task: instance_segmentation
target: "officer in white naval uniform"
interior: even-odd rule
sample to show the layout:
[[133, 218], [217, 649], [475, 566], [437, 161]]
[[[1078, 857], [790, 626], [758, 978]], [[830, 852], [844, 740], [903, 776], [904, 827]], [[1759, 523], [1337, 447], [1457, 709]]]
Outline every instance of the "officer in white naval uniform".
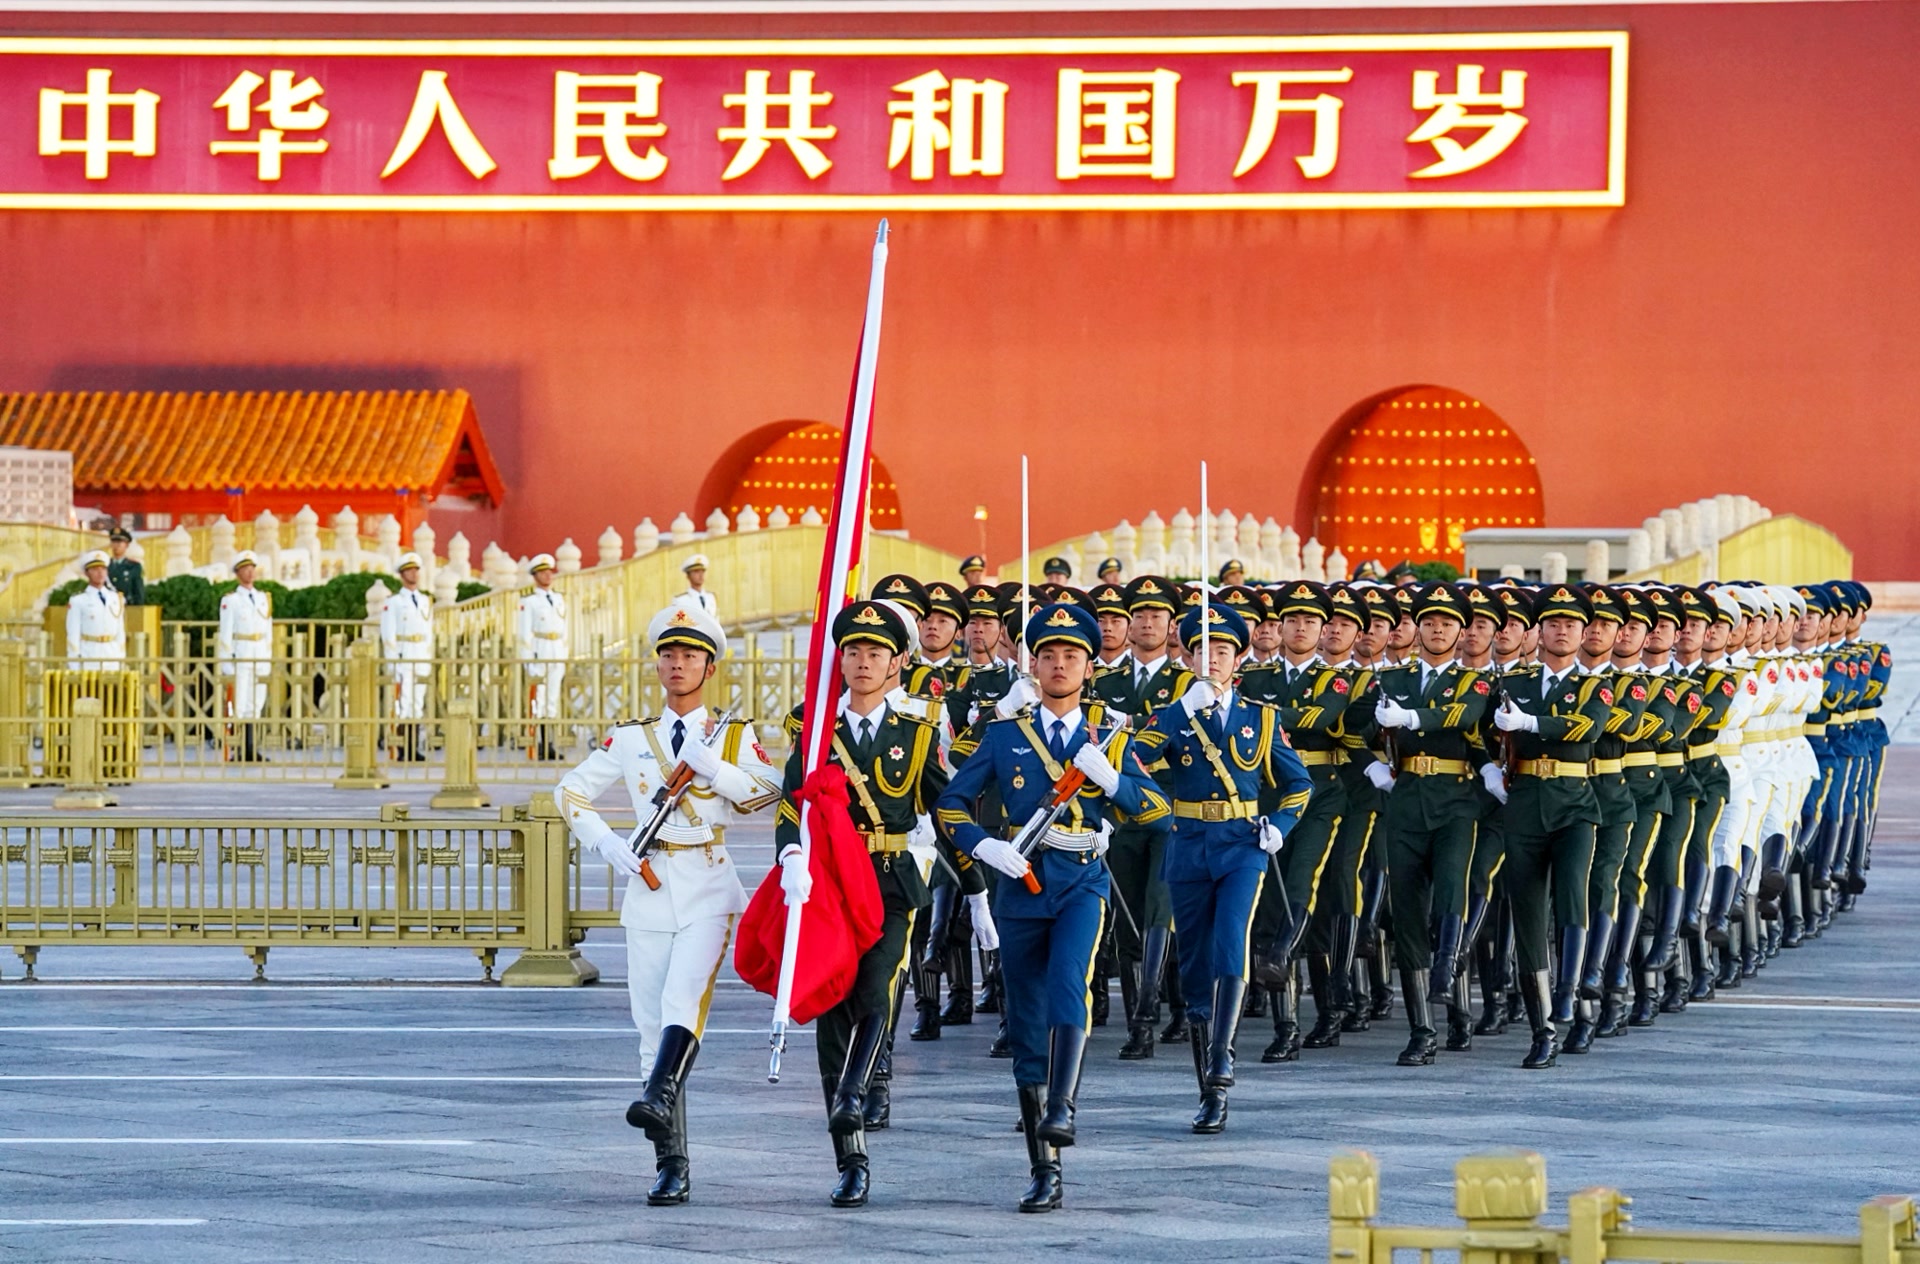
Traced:
[[[243, 550], [234, 558], [233, 569], [239, 586], [221, 598], [215, 652], [231, 692], [227, 715], [238, 720], [254, 720], [263, 714], [267, 691], [267, 676], [271, 666], [271, 595], [253, 586], [258, 566], [256, 554]], [[237, 734], [238, 760], [257, 763], [256, 724], [241, 724]]]
[[396, 571], [404, 587], [389, 599], [382, 612], [380, 628], [383, 655], [394, 675], [396, 686], [391, 718], [402, 724], [395, 726], [402, 761], [420, 762], [426, 759], [426, 735], [420, 721], [425, 718], [428, 683], [431, 677], [433, 652], [432, 617], [432, 597], [420, 588], [421, 561], [417, 553], [403, 553]]
[[532, 559], [530, 570], [536, 588], [519, 599], [516, 624], [518, 650], [530, 685], [529, 716], [535, 723], [535, 758], [544, 759], [558, 758], [557, 726], [552, 722], [560, 720], [566, 662], [570, 654], [566, 600], [553, 586], [557, 572], [554, 557], [543, 553]]
[[[628, 1122], [644, 1129], [655, 1144], [657, 1178], [647, 1197], [650, 1205], [684, 1204], [691, 1193], [685, 1121], [685, 1083], [699, 1047], [713, 992], [736, 920], [747, 906], [747, 894], [725, 847], [724, 828], [734, 820], [770, 808], [780, 799], [780, 779], [761, 750], [751, 721], [734, 720], [717, 732], [701, 696], [728, 644], [722, 627], [699, 606], [676, 599], [647, 628], [667, 704], [661, 716], [617, 726], [607, 741], [561, 779], [556, 793], [563, 813], [576, 837], [628, 877], [621, 914], [628, 944], [628, 988], [647, 1087], [626, 1113]], [[681, 761], [695, 773], [692, 789], [662, 829], [648, 863], [658, 889], [645, 883], [627, 836], [611, 829], [591, 807], [596, 796], [622, 782], [642, 823], [652, 816], [654, 794], [665, 786]]]
[[70, 598], [66, 620], [70, 670], [121, 670], [125, 667], [126, 639], [123, 597], [108, 584], [108, 558], [106, 552], [95, 550], [84, 555], [81, 564], [89, 586]]
[[704, 554], [694, 554], [681, 565], [689, 584], [688, 590], [675, 597], [674, 601], [701, 607], [717, 621], [718, 617], [717, 604], [714, 596], [703, 588], [708, 569], [708, 560]]

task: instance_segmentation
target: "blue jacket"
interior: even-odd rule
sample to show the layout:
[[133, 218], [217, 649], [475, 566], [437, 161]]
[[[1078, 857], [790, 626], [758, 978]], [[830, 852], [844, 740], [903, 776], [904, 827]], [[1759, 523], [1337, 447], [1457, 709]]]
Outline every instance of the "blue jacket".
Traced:
[[[1159, 711], [1135, 742], [1175, 802], [1237, 801], [1256, 804], [1264, 787], [1278, 791], [1278, 805], [1266, 816], [1283, 835], [1292, 829], [1311, 796], [1313, 784], [1305, 765], [1285, 740], [1275, 706], [1245, 702], [1236, 690], [1227, 704], [1191, 718], [1179, 704]], [[1216, 878], [1236, 869], [1264, 869], [1267, 857], [1258, 847], [1257, 820], [1248, 816], [1214, 822], [1176, 815], [1173, 845], [1167, 857], [1167, 880]], [[1196, 722], [1213, 726], [1205, 735], [1196, 732]]]

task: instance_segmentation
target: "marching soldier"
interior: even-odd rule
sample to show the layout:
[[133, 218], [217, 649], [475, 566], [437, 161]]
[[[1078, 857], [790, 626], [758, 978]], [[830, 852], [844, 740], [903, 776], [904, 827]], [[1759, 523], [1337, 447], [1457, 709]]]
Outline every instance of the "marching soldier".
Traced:
[[240, 751], [237, 758], [244, 762], [259, 762], [255, 722], [265, 711], [268, 676], [271, 670], [272, 596], [254, 586], [258, 565], [254, 552], [240, 551], [232, 564], [238, 586], [220, 599], [216, 649], [221, 674], [226, 678], [228, 693], [227, 715], [239, 721]]
[[1490, 697], [1491, 684], [1482, 674], [1461, 667], [1454, 656], [1469, 614], [1457, 590], [1443, 582], [1422, 588], [1414, 602], [1418, 649], [1415, 661], [1379, 672], [1374, 717], [1389, 755], [1387, 762], [1366, 764], [1366, 775], [1387, 796], [1380, 820], [1385, 836], [1395, 955], [1411, 1038], [1398, 1058], [1399, 1066], [1430, 1066], [1438, 1049], [1430, 1002], [1432, 997], [1450, 998], [1464, 932], [1469, 880], [1480, 804], [1475, 780], [1476, 756], [1473, 735]]
[[[1372, 714], [1377, 697], [1374, 671], [1356, 656], [1371, 617], [1358, 590], [1349, 584], [1332, 584], [1328, 589], [1331, 616], [1322, 633], [1320, 656], [1343, 674], [1348, 686], [1346, 706], [1335, 731], [1340, 753], [1335, 765], [1345, 800], [1309, 929], [1311, 951], [1328, 953], [1328, 985], [1325, 1011], [1316, 991], [1316, 1025], [1303, 1040], [1306, 1048], [1336, 1047], [1343, 1031], [1367, 1031], [1370, 1025], [1363, 964], [1358, 961], [1370, 847], [1382, 796], [1367, 776], [1364, 765], [1377, 762], [1370, 749], [1378, 733]], [[1384, 870], [1374, 856], [1373, 868], [1383, 886]], [[1370, 928], [1367, 933], [1369, 956], [1372, 948]], [[1387, 624], [1377, 621], [1383, 638]]]
[[[1347, 802], [1338, 771], [1341, 748], [1339, 733], [1351, 690], [1351, 681], [1319, 656], [1321, 634], [1333, 611], [1325, 588], [1307, 581], [1292, 581], [1270, 607], [1278, 619], [1280, 658], [1267, 668], [1242, 672], [1242, 692], [1247, 700], [1277, 707], [1283, 734], [1307, 770], [1313, 791], [1277, 858], [1275, 880], [1264, 887], [1253, 930], [1254, 983], [1273, 993], [1275, 1039], [1263, 1053], [1262, 1062], [1297, 1061], [1302, 1041], [1298, 1015], [1299, 988], [1295, 957], [1315, 907], [1317, 888]], [[1317, 1031], [1334, 1022], [1329, 953], [1313, 952], [1307, 961], [1317, 1012]], [[1278, 790], [1268, 789], [1260, 802], [1266, 812], [1277, 806]]]
[[108, 565], [108, 583], [121, 594], [127, 607], [145, 605], [145, 588], [143, 565], [128, 554], [133, 538], [126, 528], [116, 525], [109, 534], [110, 559]]
[[425, 727], [428, 687], [433, 671], [432, 597], [420, 588], [421, 559], [412, 552], [401, 555], [397, 573], [403, 587], [388, 600], [381, 614], [380, 629], [383, 655], [391, 665], [396, 682], [392, 713], [401, 747], [400, 760], [421, 763], [428, 757]]
[[96, 550], [83, 555], [81, 564], [88, 586], [70, 598], [66, 618], [66, 631], [70, 669], [116, 671], [124, 669], [127, 649], [123, 596], [108, 584], [109, 560], [104, 552]]
[[[654, 1141], [657, 1175], [646, 1201], [655, 1206], [687, 1203], [691, 1189], [686, 1120], [686, 1082], [700, 1047], [713, 990], [736, 920], [747, 906], [746, 892], [726, 849], [725, 828], [778, 802], [780, 789], [749, 720], [718, 721], [704, 706], [703, 691], [727, 651], [726, 633], [703, 607], [676, 600], [651, 620], [647, 633], [666, 701], [661, 716], [617, 725], [609, 739], [560, 780], [555, 794], [573, 835], [628, 879], [619, 917], [626, 935], [630, 1010], [639, 1035], [643, 1093], [627, 1110], [627, 1120]], [[670, 811], [644, 864], [625, 837], [610, 828], [591, 806], [599, 795], [621, 783], [642, 822], [668, 805], [660, 796], [683, 764], [693, 775], [692, 787]]]
[[[838, 1208], [865, 1205], [871, 1180], [865, 1138], [866, 1099], [889, 1027], [899, 975], [906, 961], [912, 920], [930, 902], [919, 864], [906, 854], [910, 837], [947, 785], [947, 772], [940, 759], [937, 726], [889, 705], [887, 696], [913, 641], [899, 613], [884, 601], [851, 602], [835, 619], [832, 630], [845, 689], [837, 706], [830, 761], [846, 770], [854, 826], [867, 845], [885, 913], [880, 937], [859, 959], [857, 977], [845, 998], [816, 1021], [816, 1046], [838, 1174], [830, 1202]], [[805, 733], [798, 733], [788, 762], [776, 824], [776, 848], [789, 900], [804, 900], [812, 887], [798, 833]]]
[[[1479, 808], [1469, 881], [1464, 933], [1452, 977], [1454, 990], [1446, 999], [1449, 1029], [1443, 1047], [1452, 1052], [1470, 1051], [1478, 1025], [1471, 1021], [1466, 963], [1478, 956], [1491, 924], [1502, 970], [1496, 973], [1482, 967], [1483, 1005], [1482, 1021], [1492, 1035], [1504, 1031], [1504, 964], [1511, 936], [1510, 917], [1503, 925], [1495, 899], [1504, 858], [1504, 837], [1501, 826], [1505, 779], [1500, 763], [1501, 744], [1488, 741], [1483, 713], [1477, 758], [1480, 783], [1476, 790]], [[1464, 581], [1458, 586], [1469, 616], [1460, 641], [1460, 666], [1478, 673], [1498, 687], [1493, 646], [1509, 617], [1497, 591], [1489, 586]]]
[[530, 568], [535, 590], [519, 598], [516, 623], [518, 651], [529, 680], [529, 716], [535, 723], [537, 759], [555, 759], [559, 755], [553, 723], [561, 718], [566, 661], [570, 654], [566, 601], [553, 587], [557, 572], [554, 557], [544, 553], [533, 558]]
[[[1124, 920], [1114, 929], [1129, 1035], [1118, 1056], [1124, 1060], [1142, 1060], [1154, 1057], [1162, 988], [1166, 987], [1173, 1014], [1158, 1043], [1187, 1039], [1186, 1017], [1172, 956], [1172, 907], [1163, 871], [1169, 831], [1165, 823], [1122, 822], [1116, 827], [1107, 859], [1116, 895], [1138, 918], [1138, 926]], [[1091, 692], [1140, 731], [1156, 712], [1179, 701], [1195, 677], [1171, 661], [1167, 650], [1180, 599], [1176, 586], [1161, 576], [1136, 577], [1122, 593], [1128, 614], [1129, 655], [1096, 675]]]
[[[1132, 752], [1125, 728], [1096, 732], [1097, 714], [1081, 705], [1099, 635], [1096, 619], [1076, 606], [1058, 603], [1033, 612], [1024, 634], [1040, 698], [1034, 710], [988, 723], [974, 748], [971, 735], [953, 750], [958, 769], [939, 802], [939, 820], [963, 851], [1003, 875], [998, 910], [1008, 1029], [1032, 1180], [1018, 1207], [1025, 1213], [1059, 1208], [1062, 1198], [1059, 1148], [1074, 1144], [1076, 1103], [1091, 1015], [1088, 981], [1103, 932], [1109, 883], [1103, 856], [1115, 816], [1148, 822], [1168, 816], [1169, 805]], [[1044, 809], [1070, 781], [1069, 768], [1085, 781], [1066, 801], [1066, 812], [1025, 852], [974, 819], [975, 806], [990, 779], [998, 784], [1006, 817], [1017, 826]]]
[[[1615, 695], [1605, 676], [1583, 676], [1578, 669], [1578, 650], [1593, 608], [1579, 590], [1563, 584], [1542, 591], [1535, 604], [1539, 662], [1502, 678], [1503, 702], [1493, 717], [1497, 731], [1512, 735], [1515, 758], [1505, 814], [1505, 882], [1513, 907], [1522, 997], [1534, 1039], [1522, 1067], [1537, 1070], [1554, 1065], [1560, 1049], [1555, 1023], [1571, 1024], [1580, 988], [1589, 918], [1589, 878], [1601, 810], [1589, 777], [1594, 744], [1610, 718]], [[1559, 974], [1550, 984], [1552, 927], [1559, 925]]]
[[1095, 675], [1130, 664], [1130, 644], [1129, 637], [1131, 618], [1124, 588], [1116, 583], [1102, 582], [1091, 593], [1100, 632], [1100, 645], [1094, 666]]
[[[1245, 621], [1231, 610], [1209, 606], [1186, 611], [1180, 621], [1180, 638], [1208, 674], [1185, 690], [1177, 702], [1158, 711], [1138, 738], [1144, 757], [1164, 762], [1174, 805], [1174, 834], [1167, 851], [1166, 866], [1201, 1109], [1192, 1122], [1196, 1134], [1223, 1131], [1228, 1115], [1227, 1089], [1234, 1084], [1234, 1041], [1248, 984], [1251, 922], [1267, 872], [1312, 793], [1312, 780], [1279, 731], [1277, 710], [1238, 697], [1230, 682], [1250, 643]], [[1261, 796], [1264, 789], [1277, 790], [1277, 805], [1262, 813]]]
[[[1348, 1031], [1368, 1031], [1371, 1021], [1389, 1018], [1392, 1008], [1392, 947], [1384, 925], [1390, 919], [1384, 834], [1364, 846], [1354, 985], [1354, 1010], [1342, 1027]], [[1355, 660], [1370, 669], [1373, 689], [1364, 711], [1365, 723], [1345, 745], [1348, 755], [1347, 770], [1350, 796], [1357, 777], [1371, 789], [1375, 823], [1384, 804], [1384, 793], [1374, 782], [1371, 766], [1380, 761], [1371, 752], [1380, 740], [1378, 726], [1372, 721], [1372, 706], [1378, 699], [1378, 674], [1396, 662], [1387, 649], [1399, 626], [1398, 603], [1391, 589], [1380, 583], [1355, 584], [1367, 622], [1366, 630], [1355, 640]]]

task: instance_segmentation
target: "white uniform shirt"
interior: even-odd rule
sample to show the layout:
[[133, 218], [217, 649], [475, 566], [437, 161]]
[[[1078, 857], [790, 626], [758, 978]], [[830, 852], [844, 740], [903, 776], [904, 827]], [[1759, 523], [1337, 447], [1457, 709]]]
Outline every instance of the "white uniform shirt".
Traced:
[[[639, 880], [628, 880], [620, 921], [630, 929], [674, 932], [702, 919], [740, 913], [746, 908], [747, 894], [722, 842], [717, 842], [715, 830], [774, 806], [781, 797], [780, 779], [761, 748], [751, 723], [735, 720], [716, 739], [724, 765], [715, 785], [700, 777], [660, 832], [660, 843], [689, 850], [654, 849], [649, 861], [662, 886], [656, 892]], [[616, 727], [608, 741], [562, 778], [556, 792], [562, 814], [579, 840], [592, 847], [615, 833], [592, 807], [594, 799], [617, 783], [624, 783], [638, 820], [643, 823], [653, 814], [652, 795], [665, 784], [678, 761], [673, 754], [672, 737], [675, 720], [686, 724], [684, 742], [702, 740], [709, 715], [704, 707], [683, 717], [672, 714]]]
[[68, 607], [66, 627], [71, 669], [82, 670], [88, 662], [110, 661], [116, 667], [123, 665], [126, 654], [126, 634], [124, 616], [124, 597], [109, 586], [90, 587], [72, 596]]
[[696, 590], [691, 587], [674, 599], [679, 602], [695, 604], [703, 608], [709, 614], [718, 620], [717, 604], [712, 594], [704, 590]]
[[271, 595], [257, 588], [239, 587], [221, 598], [216, 648], [217, 657], [224, 659], [266, 659], [270, 657], [271, 619]]
[[380, 623], [383, 654], [387, 659], [406, 658], [429, 659], [432, 655], [432, 598], [422, 590], [404, 588], [390, 597], [382, 612]]
[[524, 659], [563, 659], [569, 655], [568, 627], [565, 597], [555, 590], [550, 588], [542, 590], [538, 589], [521, 597], [518, 606], [516, 628], [520, 657]]

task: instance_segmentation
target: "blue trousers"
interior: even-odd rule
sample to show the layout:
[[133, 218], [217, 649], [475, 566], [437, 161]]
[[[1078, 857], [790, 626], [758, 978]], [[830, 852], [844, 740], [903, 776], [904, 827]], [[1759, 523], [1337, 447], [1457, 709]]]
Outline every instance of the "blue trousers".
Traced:
[[1018, 916], [1013, 910], [997, 919], [1008, 1032], [1016, 1084], [1024, 1086], [1044, 1085], [1048, 1078], [1050, 1029], [1061, 1024], [1090, 1029], [1090, 987], [1094, 956], [1105, 929], [1106, 902], [1099, 892], [1084, 886], [1059, 894], [1051, 917]]
[[1200, 1023], [1210, 1020], [1214, 980], [1221, 977], [1248, 977], [1253, 912], [1264, 884], [1265, 869], [1235, 868], [1216, 877], [1179, 879], [1169, 882], [1179, 954], [1179, 968], [1189, 1022]]

